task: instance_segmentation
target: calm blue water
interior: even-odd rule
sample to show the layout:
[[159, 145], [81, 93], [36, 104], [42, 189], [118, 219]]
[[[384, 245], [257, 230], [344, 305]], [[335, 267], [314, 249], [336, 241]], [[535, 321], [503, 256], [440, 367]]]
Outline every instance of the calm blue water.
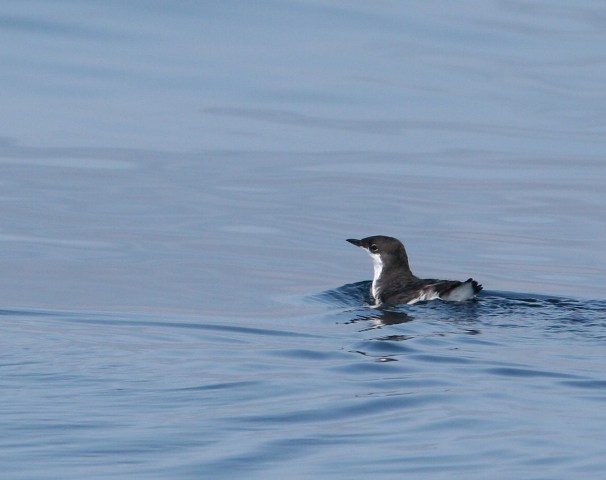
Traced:
[[[4, 1], [0, 7], [0, 325], [0, 467], [6, 479], [198, 478], [563, 479], [606, 476], [606, 212], [606, 112], [604, 108], [606, 9], [600, 2], [375, 2], [311, 0], [196, 2]], [[405, 241], [414, 273], [423, 277], [476, 278], [486, 289], [476, 301], [463, 304], [426, 303], [383, 311], [366, 306], [372, 267], [367, 256], [343, 240], [374, 234], [393, 235]]]

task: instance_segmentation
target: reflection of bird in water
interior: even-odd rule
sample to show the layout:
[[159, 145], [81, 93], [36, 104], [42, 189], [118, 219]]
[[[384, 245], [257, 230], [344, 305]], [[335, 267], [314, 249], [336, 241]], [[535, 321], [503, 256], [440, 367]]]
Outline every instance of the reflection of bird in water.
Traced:
[[345, 323], [355, 323], [363, 321], [371, 323], [371, 326], [362, 330], [368, 330], [389, 325], [395, 325], [409, 322], [414, 320], [414, 317], [404, 312], [384, 310], [376, 311], [378, 310], [373, 310], [365, 314], [359, 314], [353, 319]]

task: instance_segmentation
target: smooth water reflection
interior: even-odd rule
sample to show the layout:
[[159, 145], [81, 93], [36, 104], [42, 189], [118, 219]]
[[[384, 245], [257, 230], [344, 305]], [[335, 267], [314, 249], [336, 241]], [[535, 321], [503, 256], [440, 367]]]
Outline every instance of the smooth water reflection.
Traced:
[[330, 471], [332, 476], [426, 474], [443, 479], [455, 472], [462, 476], [516, 474], [540, 478], [564, 478], [580, 469], [592, 477], [604, 469], [603, 409], [606, 381], [601, 366], [606, 326], [606, 304], [547, 297], [523, 297], [489, 291], [470, 304], [428, 303], [386, 312], [356, 305], [356, 296], [343, 308], [343, 290], [337, 289], [333, 305], [330, 291], [322, 295], [325, 313], [293, 321], [148, 314], [112, 314], [3, 311], [2, 368], [4, 450], [14, 459], [4, 467], [9, 479], [41, 475], [38, 464], [24, 461], [32, 452], [61, 477], [125, 475], [160, 478], [172, 471], [189, 478], [203, 473], [221, 478], [236, 475], [264, 478], [290, 474], [294, 479]]

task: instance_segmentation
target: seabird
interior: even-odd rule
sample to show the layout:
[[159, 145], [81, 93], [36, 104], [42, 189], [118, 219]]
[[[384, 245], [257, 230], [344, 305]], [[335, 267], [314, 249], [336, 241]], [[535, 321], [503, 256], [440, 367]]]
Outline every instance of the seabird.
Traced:
[[374, 274], [371, 289], [371, 293], [376, 306], [382, 305], [412, 304], [417, 302], [438, 299], [458, 302], [471, 299], [482, 290], [482, 286], [476, 281], [471, 278], [465, 281], [440, 280], [432, 279], [420, 279], [411, 272], [406, 251], [403, 244], [397, 238], [379, 235], [359, 239], [346, 239], [352, 244], [365, 249], [373, 260]]

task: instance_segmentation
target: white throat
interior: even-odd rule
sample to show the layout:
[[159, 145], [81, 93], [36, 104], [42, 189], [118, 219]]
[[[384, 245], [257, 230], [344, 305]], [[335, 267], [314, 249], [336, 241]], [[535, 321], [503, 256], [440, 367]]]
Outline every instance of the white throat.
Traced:
[[383, 263], [379, 254], [375, 254], [368, 252], [373, 262], [374, 272], [371, 290], [374, 299], [377, 304], [379, 303], [378, 281], [381, 275], [383, 267]]

